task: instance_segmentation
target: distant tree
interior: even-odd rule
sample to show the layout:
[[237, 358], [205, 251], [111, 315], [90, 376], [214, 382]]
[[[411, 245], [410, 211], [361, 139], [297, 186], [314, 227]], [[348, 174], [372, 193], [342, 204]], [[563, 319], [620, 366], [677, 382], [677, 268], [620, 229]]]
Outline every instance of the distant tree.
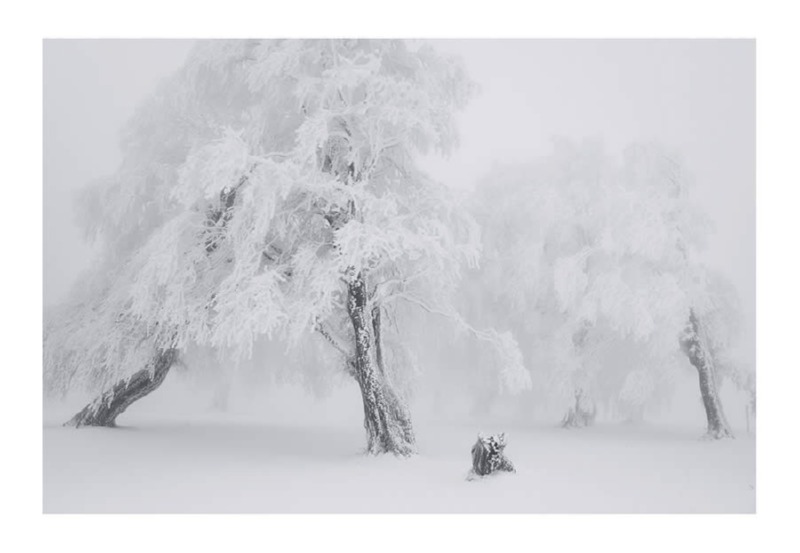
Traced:
[[575, 403], [563, 421], [569, 427], [592, 421], [597, 400], [624, 406], [635, 419], [647, 403], [663, 396], [670, 386], [673, 369], [679, 361], [679, 341], [699, 376], [701, 393], [708, 417], [708, 435], [715, 438], [730, 435], [716, 389], [716, 361], [726, 348], [721, 340], [712, 344], [708, 336], [715, 312], [726, 302], [717, 292], [716, 278], [698, 261], [706, 223], [688, 201], [689, 180], [673, 156], [654, 145], [634, 145], [618, 160], [604, 152], [598, 143], [578, 145], [559, 140], [552, 155], [523, 166], [495, 168], [475, 192], [476, 216], [484, 228], [484, 258], [478, 279], [493, 295], [480, 301], [491, 301], [501, 309], [486, 309], [494, 325], [505, 319], [523, 344], [527, 363], [532, 369], [534, 390]]
[[627, 153], [625, 161], [625, 181], [627, 190], [641, 190], [641, 196], [636, 205], [643, 221], [630, 228], [629, 232], [658, 237], [661, 228], [661, 246], [653, 250], [657, 255], [645, 258], [654, 263], [653, 273], [659, 276], [659, 271], [673, 270], [682, 295], [675, 297], [674, 316], [689, 313], [679, 340], [682, 350], [698, 373], [699, 386], [707, 420], [707, 439], [733, 438], [718, 392], [718, 381], [723, 375], [721, 363], [731, 351], [731, 337], [735, 334], [733, 322], [739, 317], [734, 288], [720, 275], [701, 262], [701, 249], [704, 245], [703, 225], [699, 214], [693, 212], [688, 195], [691, 182], [685, 170], [676, 157], [660, 148], [651, 145], [631, 148]]
[[[114, 270], [89, 292], [87, 302], [73, 305], [68, 325], [52, 325], [45, 339], [47, 381], [64, 386], [79, 378], [103, 384], [104, 397], [128, 393], [128, 388], [107, 385], [146, 370], [152, 383], [159, 379], [153, 368], [194, 344], [215, 349], [223, 358], [235, 361], [249, 357], [259, 336], [276, 337], [298, 346], [316, 335], [341, 355], [343, 367], [357, 380], [362, 394], [369, 453], [411, 454], [415, 440], [408, 409], [393, 380], [403, 353], [383, 345], [391, 329], [384, 323], [400, 302], [438, 314], [492, 343], [510, 371], [525, 374], [515, 343], [507, 335], [471, 328], [455, 311], [450, 300], [464, 265], [475, 265], [480, 250], [476, 223], [445, 187], [428, 179], [416, 166], [416, 156], [429, 151], [448, 153], [457, 141], [453, 115], [469, 98], [472, 86], [458, 63], [435, 53], [429, 46], [382, 40], [255, 40], [201, 42], [185, 65], [137, 115], [127, 135], [122, 168], [115, 178], [88, 193], [90, 229], [103, 237], [106, 267]], [[96, 402], [87, 416], [78, 415], [78, 424], [97, 424]]]

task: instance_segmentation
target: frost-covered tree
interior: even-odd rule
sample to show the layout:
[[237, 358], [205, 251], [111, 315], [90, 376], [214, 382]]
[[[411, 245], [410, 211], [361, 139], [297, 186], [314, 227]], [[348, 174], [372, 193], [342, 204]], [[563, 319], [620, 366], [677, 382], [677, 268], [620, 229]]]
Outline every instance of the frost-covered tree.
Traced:
[[716, 390], [716, 360], [721, 355], [707, 334], [720, 303], [710, 272], [699, 262], [705, 224], [688, 199], [688, 178], [674, 157], [654, 145], [636, 145], [627, 149], [620, 160], [608, 154], [596, 143], [578, 145], [558, 141], [552, 154], [526, 166], [497, 167], [477, 189], [475, 200], [477, 216], [483, 226], [485, 257], [478, 277], [502, 310], [488, 309], [496, 325], [504, 318], [525, 346], [525, 358], [534, 375], [534, 390], [564, 403], [575, 401], [564, 421], [568, 427], [592, 421], [595, 401], [609, 402], [636, 417], [649, 402], [665, 397], [680, 357], [679, 341], [699, 375], [701, 393], [708, 417], [708, 434], [714, 438], [729, 435]]
[[417, 155], [431, 151], [446, 153], [457, 143], [454, 114], [468, 99], [473, 88], [460, 65], [423, 44], [378, 40], [251, 40], [201, 42], [184, 66], [139, 112], [125, 133], [123, 166], [113, 178], [93, 188], [86, 196], [88, 230], [103, 239], [104, 271], [82, 302], [76, 301], [47, 331], [45, 345], [47, 381], [59, 389], [80, 381], [96, 384], [105, 392], [76, 420], [80, 424], [103, 424], [102, 407], [127, 394], [137, 374], [157, 384], [160, 370], [190, 345], [212, 348], [231, 363], [249, 357], [260, 337], [278, 338], [297, 346], [316, 336], [341, 355], [342, 365], [358, 382], [362, 394], [369, 451], [409, 454], [415, 440], [407, 406], [394, 381], [403, 353], [384, 345], [392, 329], [384, 323], [400, 302], [442, 315], [495, 344], [509, 371], [524, 374], [515, 344], [507, 335], [471, 329], [454, 311], [450, 299], [464, 265], [475, 265], [479, 251], [478, 231], [473, 219], [442, 185], [432, 181], [416, 167]]
[[734, 340], [740, 337], [740, 313], [736, 291], [730, 283], [720, 275], [712, 272], [698, 274], [699, 286], [706, 293], [697, 295], [690, 311], [690, 316], [680, 340], [682, 350], [697, 370], [703, 403], [707, 418], [707, 437], [714, 439], [733, 437], [725, 416], [718, 390], [721, 382], [725, 379], [729, 380], [739, 389], [750, 395], [751, 406], [754, 410], [755, 397], [754, 376], [750, 367], [742, 361]]

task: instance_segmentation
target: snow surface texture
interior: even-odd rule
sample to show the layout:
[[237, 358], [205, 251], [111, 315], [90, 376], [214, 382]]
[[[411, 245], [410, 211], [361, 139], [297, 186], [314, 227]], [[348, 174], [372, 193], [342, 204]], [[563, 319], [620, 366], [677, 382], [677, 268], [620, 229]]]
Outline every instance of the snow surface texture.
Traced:
[[[134, 405], [119, 419], [119, 429], [60, 427], [78, 403], [46, 407], [44, 437], [44, 513], [243, 513], [247, 512], [282, 513], [468, 513], [660, 513], [729, 512], [750, 513], [755, 511], [755, 438], [738, 427], [736, 440], [701, 441], [702, 423], [629, 425], [599, 421], [594, 427], [570, 431], [558, 427], [557, 421], [520, 426], [504, 421], [487, 421], [436, 422], [416, 413], [419, 454], [409, 459], [363, 456], [364, 438], [357, 387], [351, 386], [320, 402], [283, 388], [258, 399], [254, 408], [231, 408], [226, 412], [208, 410], [212, 401], [198, 401], [179, 379], [169, 378], [162, 389]], [[464, 478], [471, 465], [470, 450], [478, 430], [507, 432], [507, 455], [513, 460], [517, 474], [503, 473], [468, 483]]]

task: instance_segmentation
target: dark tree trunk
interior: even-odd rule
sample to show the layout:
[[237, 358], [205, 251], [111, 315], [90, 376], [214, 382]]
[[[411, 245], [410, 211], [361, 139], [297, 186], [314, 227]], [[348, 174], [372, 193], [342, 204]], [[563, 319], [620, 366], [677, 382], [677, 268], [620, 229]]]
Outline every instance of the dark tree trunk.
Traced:
[[746, 407], [746, 412], [747, 432], [752, 433], [755, 428], [756, 410], [756, 396], [754, 390], [750, 390], [750, 399]]
[[378, 368], [382, 375], [386, 376], [383, 353], [382, 334], [381, 309], [380, 305], [373, 305], [372, 314], [372, 321], [375, 349], [375, 357]]
[[[392, 387], [390, 378], [385, 369], [381, 337], [380, 308], [369, 310], [367, 288], [364, 275], [359, 273], [351, 276], [348, 284], [347, 311], [353, 327], [355, 344], [355, 358], [350, 364], [361, 391], [365, 418], [364, 423], [367, 434], [367, 451], [372, 454], [389, 452], [406, 456], [414, 452], [414, 436], [408, 411], [404, 403]], [[320, 171], [334, 175], [343, 184], [352, 184], [358, 180], [354, 163], [348, 158], [351, 150], [348, 138], [338, 133], [330, 135], [320, 155]], [[351, 200], [346, 209], [332, 209], [324, 217], [335, 231], [357, 215], [355, 205]], [[339, 129], [349, 136], [350, 132], [342, 118], [338, 123]], [[373, 338], [375, 346], [374, 359], [372, 350]]]
[[693, 310], [690, 313], [689, 323], [686, 331], [681, 338], [681, 345], [683, 350], [687, 355], [691, 363], [698, 372], [700, 390], [707, 419], [707, 432], [706, 437], [710, 439], [733, 438], [733, 434], [728, 426], [718, 394], [715, 376], [715, 372], [712, 355], [704, 341], [701, 331], [699, 322]]
[[368, 311], [366, 285], [362, 274], [357, 274], [348, 285], [348, 313], [353, 326], [356, 349], [355, 366], [356, 378], [361, 389], [365, 418], [364, 422], [367, 435], [367, 451], [372, 454], [391, 452], [397, 455], [410, 455], [414, 450], [414, 441], [410, 418], [407, 409], [392, 388], [383, 371], [376, 367], [372, 357], [372, 337], [369, 326], [373, 325], [372, 313]]
[[415, 437], [408, 409], [404, 401], [396, 391], [391, 380], [391, 374], [386, 370], [383, 352], [381, 312], [381, 306], [375, 305], [372, 311], [372, 318], [373, 332], [375, 347], [375, 356], [380, 375], [384, 382], [384, 391], [391, 411], [391, 415], [400, 427], [405, 442], [413, 446], [415, 442]]
[[120, 381], [85, 407], [64, 425], [77, 427], [90, 426], [115, 427], [117, 417], [127, 409], [132, 403], [145, 396], [160, 386], [177, 358], [177, 351], [173, 349], [159, 351], [152, 361], [153, 367], [148, 367], [139, 371], [129, 378]]

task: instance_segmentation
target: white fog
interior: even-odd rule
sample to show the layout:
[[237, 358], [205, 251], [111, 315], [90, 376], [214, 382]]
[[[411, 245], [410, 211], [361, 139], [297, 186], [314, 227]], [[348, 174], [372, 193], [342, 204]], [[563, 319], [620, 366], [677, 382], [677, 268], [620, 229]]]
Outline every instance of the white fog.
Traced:
[[[749, 40], [466, 40], [354, 41], [47, 40], [44, 44], [44, 114], [45, 512], [754, 512], [755, 504], [755, 42]], [[104, 485], [90, 491], [81, 484], [98, 473]], [[162, 476], [173, 483], [169, 494], [157, 486]], [[133, 469], [142, 482], [124, 478]]]

